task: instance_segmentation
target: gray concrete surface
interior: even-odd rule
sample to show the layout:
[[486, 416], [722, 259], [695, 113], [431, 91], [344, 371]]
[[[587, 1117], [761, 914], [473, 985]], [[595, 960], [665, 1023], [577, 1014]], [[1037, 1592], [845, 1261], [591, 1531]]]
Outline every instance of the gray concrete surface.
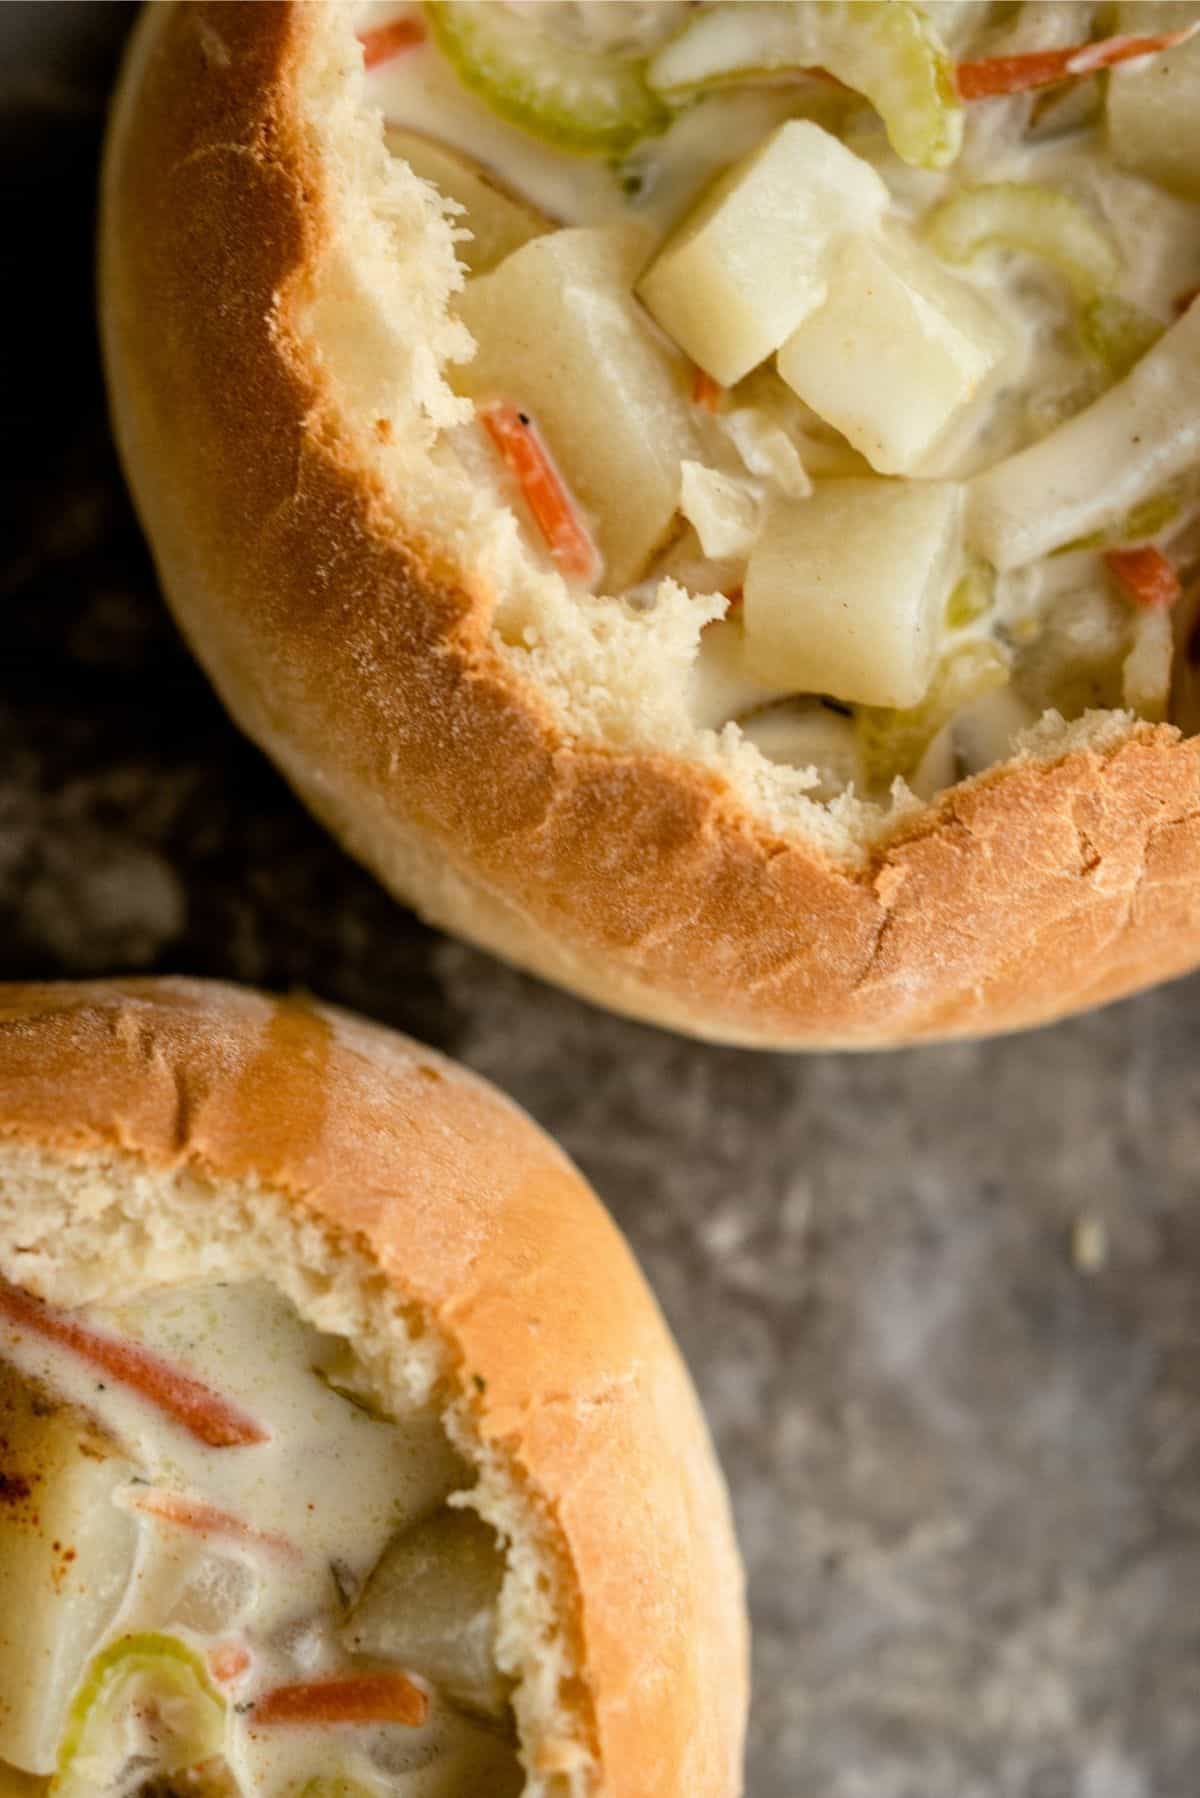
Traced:
[[789, 1059], [704, 1048], [599, 1014], [420, 928], [331, 846], [223, 717], [163, 614], [104, 432], [89, 315], [90, 203], [109, 44], [124, 27], [124, 8], [0, 7], [2, 61], [0, 135], [5, 232], [3, 420], [9, 466], [0, 499], [0, 978], [134, 970], [193, 971], [315, 991], [429, 1038], [505, 1085], [578, 1157], [632, 1238], [696, 1372], [734, 1490], [757, 1628], [750, 1798], [1193, 1798], [1200, 1789], [1200, 1103], [1200, 984], [1194, 981], [1034, 1037], [886, 1057]]

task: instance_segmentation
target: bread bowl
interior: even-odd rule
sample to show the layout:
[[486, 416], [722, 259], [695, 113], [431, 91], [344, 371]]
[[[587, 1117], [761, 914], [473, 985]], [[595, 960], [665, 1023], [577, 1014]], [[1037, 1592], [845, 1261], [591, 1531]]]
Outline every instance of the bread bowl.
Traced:
[[[587, 114], [591, 156], [547, 144], [538, 49], [532, 88], [449, 39], [494, 20], [486, 7], [364, 9], [318, 6], [154, 5], [139, 25], [113, 116], [103, 183], [102, 325], [117, 434], [170, 604], [232, 712], [347, 848], [428, 918], [603, 1005], [701, 1036], [760, 1046], [872, 1046], [1014, 1029], [1112, 998], [1194, 966], [1200, 937], [1200, 752], [1192, 730], [1191, 600], [1156, 610], [1155, 571], [1193, 591], [1200, 337], [1196, 167], [1171, 149], [1194, 129], [1195, 40], [1094, 73], [1130, 47], [1075, 46], [1108, 28], [1098, 7], [738, 7], [768, 65], [823, 57], [840, 80], [755, 87], [728, 46], [728, 8], [686, 13], [646, 6], [571, 10], [586, 28], [647, 32], [654, 61], [619, 64], [616, 100]], [[885, 16], [916, 60], [920, 103], [901, 106], [844, 35]], [[546, 6], [502, 15], [587, 74], [612, 46], [563, 41]], [[966, 102], [953, 95], [1027, 78], [1031, 57], [1067, 84]], [[743, 280], [732, 277], [749, 207], [765, 224]], [[687, 146], [656, 191], [645, 176], [674, 142]], [[579, 375], [592, 331], [609, 386]], [[641, 180], [653, 229], [620, 211]], [[794, 194], [806, 194], [803, 243], [786, 236]], [[531, 448], [522, 417], [532, 392], [543, 436]], [[1149, 124], [1146, 88], [1172, 102]]]
[[418, 1045], [339, 1013], [206, 983], [171, 980], [5, 988], [0, 1003], [0, 1785], [59, 1798], [173, 1792], [373, 1798], [577, 1797], [729, 1798], [739, 1791], [747, 1641], [739, 1569], [724, 1490], [683, 1364], [624, 1244], [581, 1178], [532, 1124], [480, 1081]]

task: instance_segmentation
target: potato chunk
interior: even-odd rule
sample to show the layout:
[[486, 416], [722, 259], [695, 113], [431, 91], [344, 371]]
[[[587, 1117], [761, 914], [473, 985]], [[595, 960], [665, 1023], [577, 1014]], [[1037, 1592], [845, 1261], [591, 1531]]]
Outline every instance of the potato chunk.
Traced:
[[678, 505], [681, 462], [705, 459], [689, 407], [686, 364], [661, 339], [632, 296], [632, 283], [645, 259], [647, 240], [639, 229], [619, 227], [557, 231], [526, 244], [490, 273], [471, 280], [459, 302], [460, 314], [480, 345], [476, 359], [454, 375], [458, 388], [479, 401], [509, 401], [531, 416], [578, 502], [585, 509], [606, 566], [606, 585], [615, 592], [633, 583], [668, 534]]
[[749, 156], [720, 178], [668, 241], [640, 283], [639, 293], [649, 310], [701, 368], [724, 385], [733, 385], [776, 350], [825, 295], [825, 264], [832, 243], [844, 232], [871, 229], [882, 217], [890, 196], [877, 172], [812, 121], [794, 120], [783, 123]]
[[778, 685], [785, 679], [794, 691], [827, 695], [844, 701], [898, 707], [915, 705], [925, 693], [936, 661], [940, 623], [961, 555], [962, 489], [954, 483], [898, 484], [868, 478], [820, 482], [809, 499], [776, 505], [748, 565], [744, 598], [747, 665]]
[[505, 1567], [494, 1532], [474, 1513], [444, 1508], [423, 1524], [395, 1538], [375, 1568], [342, 1634], [351, 1651], [398, 1662], [428, 1679], [463, 1706], [500, 1717], [508, 1700], [508, 1686], [495, 1665], [496, 1607]]
[[1013, 341], [1001, 320], [971, 286], [949, 273], [933, 254], [897, 233], [875, 238], [849, 237], [834, 252], [826, 301], [805, 319], [778, 352], [778, 372], [806, 404], [837, 429], [882, 473], [901, 474], [915, 471], [951, 427], [986, 397], [1006, 359]]
[[[1112, 69], [1107, 80], [1107, 125], [1110, 148], [1117, 164], [1190, 199], [1200, 199], [1200, 39], [1198, 35], [1177, 48]], [[1123, 5], [1119, 10], [1119, 28], [1122, 32], [1139, 33], [1176, 30], [1200, 19], [1200, 5], [1171, 0], [1169, 4], [1148, 4], [1142, 0], [1136, 5]]]
[[457, 255], [464, 266], [472, 275], [488, 270], [531, 239], [554, 229], [553, 221], [529, 203], [510, 193], [483, 165], [419, 132], [391, 126], [385, 134], [390, 153], [407, 161], [417, 175], [433, 184], [443, 195], [458, 202], [465, 211], [455, 222], [468, 227], [472, 234], [471, 240], [457, 244]]
[[0, 1678], [0, 1758], [30, 1772], [45, 1774], [54, 1770], [56, 1750], [67, 1704], [94, 1646], [115, 1613], [132, 1571], [135, 1523], [111, 1503], [114, 1489], [132, 1478], [134, 1470], [81, 1414], [43, 1398], [0, 1362]]

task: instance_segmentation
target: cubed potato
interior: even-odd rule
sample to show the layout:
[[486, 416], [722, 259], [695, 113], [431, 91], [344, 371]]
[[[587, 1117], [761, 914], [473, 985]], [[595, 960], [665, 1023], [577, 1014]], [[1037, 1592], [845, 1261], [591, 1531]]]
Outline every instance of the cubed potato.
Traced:
[[115, 1488], [131, 1479], [134, 1469], [78, 1412], [43, 1399], [0, 1362], [0, 1688], [0, 1758], [29, 1773], [52, 1773], [66, 1707], [89, 1656], [117, 1610], [132, 1571], [135, 1537], [134, 1522], [111, 1502]]
[[370, 1577], [343, 1631], [344, 1644], [353, 1652], [397, 1662], [431, 1681], [458, 1702], [486, 1714], [501, 1716], [508, 1699], [508, 1685], [495, 1667], [496, 1609], [505, 1566], [494, 1532], [474, 1513], [444, 1508], [424, 1523], [394, 1538]]
[[455, 373], [456, 386], [475, 399], [509, 401], [531, 416], [588, 519], [605, 563], [605, 587], [616, 592], [634, 583], [668, 535], [678, 507], [681, 461], [705, 459], [689, 402], [687, 365], [663, 341], [631, 294], [632, 283], [645, 259], [647, 239], [639, 229], [618, 228], [561, 230], [528, 243], [491, 272], [470, 281], [459, 302], [461, 315], [480, 346], [476, 359]]
[[[1114, 68], [1108, 76], [1107, 123], [1109, 145], [1116, 163], [1189, 199], [1200, 199], [1200, 35], [1172, 50]], [[1179, 29], [1200, 20], [1200, 5], [1171, 0], [1169, 4], [1149, 4], [1143, 0], [1120, 8], [1119, 29], [1124, 32], [1141, 34]]]
[[991, 306], [969, 285], [948, 272], [935, 255], [896, 231], [885, 236], [845, 238], [833, 256], [826, 300], [802, 322], [778, 352], [778, 373], [807, 405], [838, 430], [882, 473], [905, 474], [917, 470], [947, 431], [989, 395], [1012, 347], [1012, 336]]
[[869, 478], [818, 482], [811, 499], [779, 503], [771, 512], [748, 567], [744, 598], [747, 663], [750, 671], [800, 692], [826, 695], [848, 702], [895, 707], [915, 706], [923, 696], [934, 669], [945, 605], [961, 561], [962, 488], [955, 483], [893, 483]]
[[723, 385], [732, 386], [775, 351], [824, 296], [826, 263], [831, 245], [843, 232], [873, 228], [882, 217], [890, 196], [877, 172], [810, 120], [790, 120], [778, 127], [751, 155], [726, 172], [675, 231], [639, 284], [639, 294], [654, 317], [699, 366]]
[[393, 126], [385, 134], [389, 152], [407, 162], [418, 176], [432, 183], [443, 195], [460, 203], [465, 211], [455, 222], [470, 229], [472, 238], [457, 245], [459, 259], [471, 274], [487, 271], [531, 239], [554, 229], [554, 222], [529, 203], [509, 192], [485, 166], [421, 133]]

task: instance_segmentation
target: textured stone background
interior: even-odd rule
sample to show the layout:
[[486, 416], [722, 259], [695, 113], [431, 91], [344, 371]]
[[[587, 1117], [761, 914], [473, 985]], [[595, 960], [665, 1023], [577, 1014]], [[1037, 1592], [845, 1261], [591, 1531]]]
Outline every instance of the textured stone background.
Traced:
[[[750, 1760], [750, 1798], [1195, 1798], [1200, 1781], [1200, 1221], [1194, 1198], [1200, 1150], [1200, 984], [1194, 981], [1035, 1037], [882, 1058], [783, 1059], [701, 1048], [591, 1011], [419, 927], [335, 850], [222, 716], [163, 613], [105, 434], [89, 307], [91, 200], [104, 94], [124, 6], [0, 5], [3, 423], [6, 468], [0, 520], [0, 977], [79, 975], [131, 969], [221, 974], [282, 989], [297, 984], [424, 1036], [502, 1082], [578, 1157], [634, 1241], [697, 1373], [735, 1493], [756, 1622], [756, 1703]], [[1108, 1239], [1104, 1266], [1087, 1271], [1098, 1224]]]

